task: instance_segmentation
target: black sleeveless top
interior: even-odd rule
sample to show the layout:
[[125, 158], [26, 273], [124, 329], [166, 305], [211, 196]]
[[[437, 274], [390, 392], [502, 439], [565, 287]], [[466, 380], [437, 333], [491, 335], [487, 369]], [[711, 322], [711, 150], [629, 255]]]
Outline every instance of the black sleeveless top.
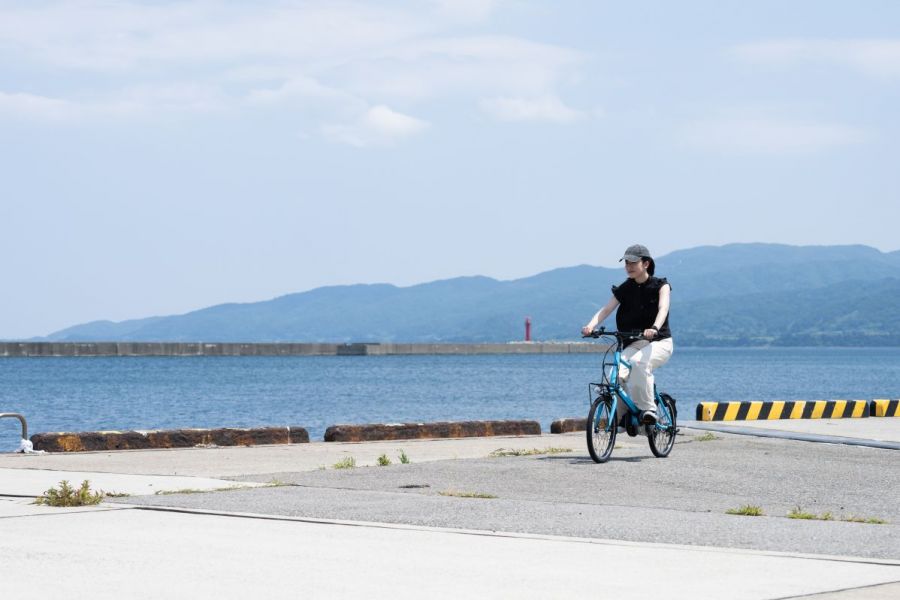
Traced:
[[[620, 305], [616, 314], [616, 324], [619, 331], [640, 331], [652, 327], [659, 311], [659, 292], [661, 287], [668, 284], [666, 278], [651, 277], [641, 285], [630, 278], [620, 285], [612, 287], [612, 292]], [[668, 314], [664, 323], [659, 329], [659, 334], [654, 340], [671, 338]]]

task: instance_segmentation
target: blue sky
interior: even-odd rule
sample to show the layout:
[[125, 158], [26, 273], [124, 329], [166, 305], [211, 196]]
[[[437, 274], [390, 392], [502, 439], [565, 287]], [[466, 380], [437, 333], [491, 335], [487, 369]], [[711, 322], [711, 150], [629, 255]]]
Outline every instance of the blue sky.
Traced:
[[627, 244], [643, 242], [657, 255], [697, 245], [755, 241], [800, 244], [865, 244], [896, 251], [900, 216], [900, 2], [709, 1], [645, 2], [487, 0], [211, 2], [2, 1], [0, 7], [0, 230], [6, 248], [0, 304], [0, 338], [31, 337], [97, 318], [117, 320], [185, 312], [217, 303], [255, 301], [325, 285], [365, 282], [413, 283], [477, 273], [506, 280], [580, 263], [613, 266]]

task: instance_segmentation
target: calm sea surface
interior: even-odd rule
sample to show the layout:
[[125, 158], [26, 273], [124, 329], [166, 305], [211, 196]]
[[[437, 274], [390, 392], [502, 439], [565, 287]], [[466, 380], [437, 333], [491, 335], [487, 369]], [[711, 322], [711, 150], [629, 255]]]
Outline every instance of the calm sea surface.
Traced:
[[[330, 424], [483, 419], [538, 419], [546, 431], [554, 418], [587, 415], [587, 382], [599, 380], [600, 354], [586, 355], [376, 356], [359, 357], [234, 357], [0, 358], [0, 412], [22, 412], [28, 419], [30, 432], [204, 427], [304, 426], [313, 440], [320, 439]], [[698, 401], [900, 398], [900, 348], [834, 348], [725, 349], [677, 348], [671, 361], [657, 372], [658, 387], [677, 398], [681, 416], [692, 419]], [[19, 421], [4, 418], [0, 422], [0, 452], [18, 448]]]

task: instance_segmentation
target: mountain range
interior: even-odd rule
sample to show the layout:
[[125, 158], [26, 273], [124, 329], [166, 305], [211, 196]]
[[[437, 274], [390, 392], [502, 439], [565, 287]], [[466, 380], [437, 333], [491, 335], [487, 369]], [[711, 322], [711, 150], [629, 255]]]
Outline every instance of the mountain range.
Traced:
[[[552, 270], [524, 278], [505, 281], [479, 276], [454, 278], [405, 287], [381, 283], [323, 287], [259, 302], [222, 304], [184, 314], [118, 322], [96, 321], [70, 327], [36, 340], [47, 341], [358, 342], [489, 342], [521, 340], [526, 315], [533, 321], [533, 340], [578, 340], [580, 327], [609, 299], [611, 286], [625, 280], [623, 269], [582, 265]], [[885, 253], [867, 246], [793, 246], [773, 244], [731, 244], [723, 246], [705, 246], [672, 252], [657, 259], [656, 275], [667, 278], [672, 286], [671, 325], [676, 342], [682, 345], [900, 345], [900, 251]]]

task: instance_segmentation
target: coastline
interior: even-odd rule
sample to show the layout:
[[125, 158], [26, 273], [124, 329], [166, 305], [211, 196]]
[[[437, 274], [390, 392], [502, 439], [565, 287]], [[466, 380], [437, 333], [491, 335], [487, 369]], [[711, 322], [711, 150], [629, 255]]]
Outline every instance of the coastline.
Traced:
[[497, 343], [251, 343], [187, 342], [0, 342], [0, 357], [149, 356], [338, 356], [441, 355], [508, 354], [560, 354], [605, 352], [608, 345], [588, 342], [519, 342]]
[[[0, 358], [41, 357], [140, 357], [215, 356], [385, 356], [470, 355], [577, 354], [602, 353], [607, 350], [608, 344], [594, 342], [568, 341], [457, 343], [448, 342], [426, 343], [361, 342], [355, 343], [221, 342], [56, 342], [0, 341]], [[869, 348], [896, 348], [900, 346], [830, 345], [802, 344], [794, 345], [710, 344], [680, 343], [679, 349], [700, 349], [711, 351], [742, 349], [763, 351], [786, 348], [849, 350]]]

